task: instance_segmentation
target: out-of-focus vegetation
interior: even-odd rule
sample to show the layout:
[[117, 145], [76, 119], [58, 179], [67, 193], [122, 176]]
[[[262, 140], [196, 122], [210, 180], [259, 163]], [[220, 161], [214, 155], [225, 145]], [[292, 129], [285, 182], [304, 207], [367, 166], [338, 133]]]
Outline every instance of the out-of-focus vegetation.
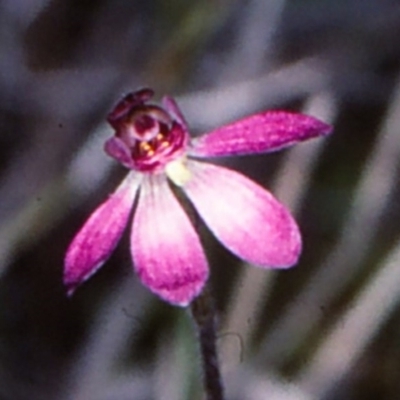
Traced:
[[203, 238], [212, 269], [211, 280], [220, 313], [219, 344], [229, 400], [396, 399], [400, 390], [400, 222], [398, 164], [400, 153], [400, 6], [396, 0], [347, 1], [277, 0], [143, 1], [3, 0], [0, 4], [0, 396], [3, 400], [128, 400], [201, 400], [201, 391], [196, 344], [188, 313], [163, 303], [141, 286], [132, 270], [127, 236], [107, 264], [70, 299], [66, 298], [62, 284], [63, 257], [70, 240], [94, 207], [115, 187], [125, 172], [102, 153], [103, 141], [111, 133], [104, 116], [122, 94], [142, 86], [152, 86], [160, 97], [166, 93], [177, 97], [194, 134], [262, 109], [280, 108], [304, 111], [335, 125], [335, 133], [329, 139], [310, 142], [278, 154], [222, 160], [270, 188], [296, 215], [304, 236], [304, 252], [299, 266], [288, 271], [268, 272], [244, 264], [227, 253], [205, 230]]

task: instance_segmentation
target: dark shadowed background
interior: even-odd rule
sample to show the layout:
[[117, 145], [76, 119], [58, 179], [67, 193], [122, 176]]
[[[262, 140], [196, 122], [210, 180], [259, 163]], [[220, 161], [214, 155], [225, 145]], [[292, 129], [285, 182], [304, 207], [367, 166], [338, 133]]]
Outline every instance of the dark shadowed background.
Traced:
[[138, 282], [132, 270], [127, 233], [106, 265], [68, 300], [62, 285], [63, 257], [70, 240], [90, 213], [117, 185], [126, 172], [102, 152], [104, 139], [113, 133], [105, 123], [106, 114], [124, 93], [150, 85], [160, 97], [165, 94], [175, 95], [195, 135], [240, 117], [269, 108], [304, 111], [336, 126], [332, 137], [303, 144], [276, 154], [220, 160], [271, 189], [294, 212], [303, 232], [304, 250], [299, 266], [287, 271], [261, 271], [240, 261], [220, 247], [205, 228], [202, 236], [211, 267], [211, 281], [220, 314], [219, 345], [229, 400], [392, 400], [400, 397], [400, 221], [398, 166], [400, 154], [400, 6], [397, 0], [172, 0], [168, 1], [98, 0], [1, 0], [0, 9], [0, 400], [201, 400], [201, 379], [194, 331], [187, 311], [161, 302]]

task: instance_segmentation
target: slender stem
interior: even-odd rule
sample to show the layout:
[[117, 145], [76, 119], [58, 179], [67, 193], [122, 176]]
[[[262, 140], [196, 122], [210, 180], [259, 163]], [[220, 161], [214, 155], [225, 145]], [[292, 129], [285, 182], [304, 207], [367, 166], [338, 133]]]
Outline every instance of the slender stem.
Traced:
[[212, 298], [208, 289], [206, 287], [201, 294], [191, 303], [191, 312], [197, 327], [201, 354], [202, 358], [204, 388], [206, 392], [206, 400], [224, 400], [223, 388], [218, 358], [216, 342], [216, 316]]

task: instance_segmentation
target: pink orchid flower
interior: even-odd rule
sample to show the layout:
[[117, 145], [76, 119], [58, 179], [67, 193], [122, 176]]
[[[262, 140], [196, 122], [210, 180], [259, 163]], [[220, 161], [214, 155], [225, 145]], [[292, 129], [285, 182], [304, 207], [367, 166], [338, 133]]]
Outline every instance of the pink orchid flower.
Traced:
[[165, 97], [162, 101], [162, 107], [148, 103], [154, 92], [149, 89], [142, 89], [123, 98], [109, 115], [108, 121], [116, 132], [105, 144], [105, 152], [131, 170], [113, 194], [95, 210], [73, 240], [66, 254], [64, 279], [69, 295], [83, 282], [96, 272], [107, 259], [117, 244], [128, 222], [131, 211], [137, 197], [130, 240], [133, 264], [143, 284], [163, 299], [175, 305], [186, 306], [200, 293], [208, 277], [208, 264], [196, 230], [169, 185], [177, 186], [187, 197], [209, 229], [224, 246], [239, 257], [258, 266], [268, 268], [287, 268], [297, 263], [301, 248], [301, 236], [296, 223], [288, 210], [263, 188], [238, 172], [202, 161], [205, 158], [275, 151], [304, 140], [331, 133], [330, 126], [312, 117], [294, 113], [276, 111], [259, 113], [222, 127], [194, 139], [190, 138], [186, 123], [173, 98]]

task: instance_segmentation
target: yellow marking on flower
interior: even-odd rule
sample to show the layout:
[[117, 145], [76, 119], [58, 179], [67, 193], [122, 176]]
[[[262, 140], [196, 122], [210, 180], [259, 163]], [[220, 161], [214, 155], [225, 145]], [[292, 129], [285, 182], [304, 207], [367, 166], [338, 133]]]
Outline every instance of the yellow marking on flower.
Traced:
[[154, 155], [154, 150], [150, 144], [146, 142], [140, 142], [139, 146], [141, 151], [147, 155], [150, 156]]
[[192, 175], [190, 171], [186, 165], [185, 158], [182, 157], [167, 164], [165, 168], [167, 175], [175, 185], [179, 186], [183, 186], [191, 179]]
[[146, 151], [147, 151], [151, 150], [151, 146], [146, 142], [140, 142], [140, 146], [141, 150]]

